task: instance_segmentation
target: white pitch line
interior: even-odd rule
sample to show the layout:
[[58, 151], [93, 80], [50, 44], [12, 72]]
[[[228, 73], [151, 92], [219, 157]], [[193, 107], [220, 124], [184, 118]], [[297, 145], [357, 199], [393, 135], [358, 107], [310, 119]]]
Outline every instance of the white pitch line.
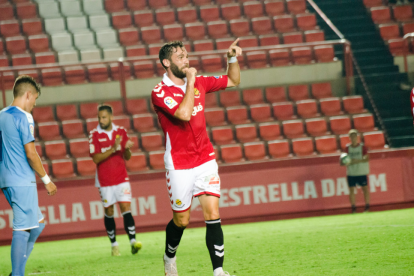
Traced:
[[49, 271], [50, 272], [44, 272], [30, 273], [27, 275], [35, 275], [46, 274], [53, 273]]

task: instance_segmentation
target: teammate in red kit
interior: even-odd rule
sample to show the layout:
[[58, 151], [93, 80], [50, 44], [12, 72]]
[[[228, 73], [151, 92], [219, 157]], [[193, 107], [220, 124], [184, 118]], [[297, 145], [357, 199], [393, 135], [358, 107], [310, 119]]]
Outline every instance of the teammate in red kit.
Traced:
[[220, 180], [214, 150], [207, 135], [204, 111], [206, 93], [214, 92], [239, 85], [240, 81], [240, 69], [236, 57], [242, 54], [242, 50], [237, 45], [238, 39], [231, 44], [227, 53], [228, 62], [227, 75], [213, 77], [201, 76], [196, 76], [197, 71], [189, 65], [188, 54], [182, 42], [174, 41], [163, 45], [159, 53], [159, 60], [167, 72], [164, 74], [162, 82], [157, 85], [152, 92], [152, 102], [165, 136], [166, 149], [164, 159], [166, 169], [167, 187], [173, 212], [173, 218], [166, 227], [166, 244], [164, 258], [165, 276], [178, 275], [175, 255], [184, 230], [189, 223], [190, 215], [190, 209], [193, 197], [198, 197], [202, 208], [206, 224], [206, 242], [212, 263], [214, 276], [230, 275], [223, 271], [224, 249], [224, 241], [219, 212]]
[[95, 186], [98, 187], [105, 212], [104, 222], [106, 230], [112, 246], [112, 256], [120, 256], [118, 244], [116, 241], [116, 227], [114, 217], [114, 204], [118, 202], [124, 221], [124, 226], [130, 241], [132, 254], [136, 254], [142, 246], [141, 242], [135, 240], [135, 223], [131, 213], [131, 189], [128, 176], [125, 165], [125, 160], [129, 160], [131, 156], [130, 148], [133, 146], [133, 142], [129, 140], [125, 129], [112, 123], [112, 108], [108, 105], [102, 105], [98, 107], [98, 113], [99, 125], [90, 132], [90, 155], [97, 166], [97, 171], [95, 181]]

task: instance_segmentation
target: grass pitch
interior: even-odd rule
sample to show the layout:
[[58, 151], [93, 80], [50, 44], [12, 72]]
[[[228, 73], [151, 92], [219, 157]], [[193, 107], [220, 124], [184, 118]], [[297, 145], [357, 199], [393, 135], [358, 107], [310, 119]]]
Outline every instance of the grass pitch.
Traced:
[[[414, 209], [399, 210], [349, 215], [342, 215], [224, 226], [225, 242], [225, 260], [224, 269], [237, 276], [250, 275], [408, 275], [414, 275]], [[164, 275], [162, 259], [164, 248], [164, 232], [138, 234], [137, 239], [143, 241], [143, 249], [136, 255], [131, 255], [127, 235], [118, 235], [117, 239], [120, 245], [121, 257], [110, 257], [110, 245], [107, 237], [37, 243], [26, 267], [26, 275], [75, 275], [118, 276], [141, 275], [145, 276]], [[205, 243], [205, 228], [186, 229], [177, 254], [178, 269], [180, 276], [212, 275], [212, 269]], [[0, 275], [8, 276], [11, 270], [10, 253], [10, 246], [2, 246], [0, 250]]]

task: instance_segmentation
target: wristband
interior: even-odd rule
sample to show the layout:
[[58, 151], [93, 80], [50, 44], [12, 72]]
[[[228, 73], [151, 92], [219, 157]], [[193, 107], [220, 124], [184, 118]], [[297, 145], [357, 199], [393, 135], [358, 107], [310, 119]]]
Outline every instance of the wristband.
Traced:
[[237, 58], [235, 57], [230, 57], [232, 58], [228, 59], [228, 63], [233, 63], [238, 62]]
[[46, 174], [45, 176], [41, 178], [41, 179], [45, 185], [50, 183], [51, 182], [50, 177]]

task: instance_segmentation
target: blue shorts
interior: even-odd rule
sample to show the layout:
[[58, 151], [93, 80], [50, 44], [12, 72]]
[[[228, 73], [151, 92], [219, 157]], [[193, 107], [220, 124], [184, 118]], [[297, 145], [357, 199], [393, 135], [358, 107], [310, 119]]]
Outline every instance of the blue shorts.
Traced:
[[11, 187], [1, 188], [13, 211], [13, 230], [27, 230], [39, 227], [39, 223], [43, 218], [43, 216], [38, 205], [37, 186], [17, 186], [15, 187]]

